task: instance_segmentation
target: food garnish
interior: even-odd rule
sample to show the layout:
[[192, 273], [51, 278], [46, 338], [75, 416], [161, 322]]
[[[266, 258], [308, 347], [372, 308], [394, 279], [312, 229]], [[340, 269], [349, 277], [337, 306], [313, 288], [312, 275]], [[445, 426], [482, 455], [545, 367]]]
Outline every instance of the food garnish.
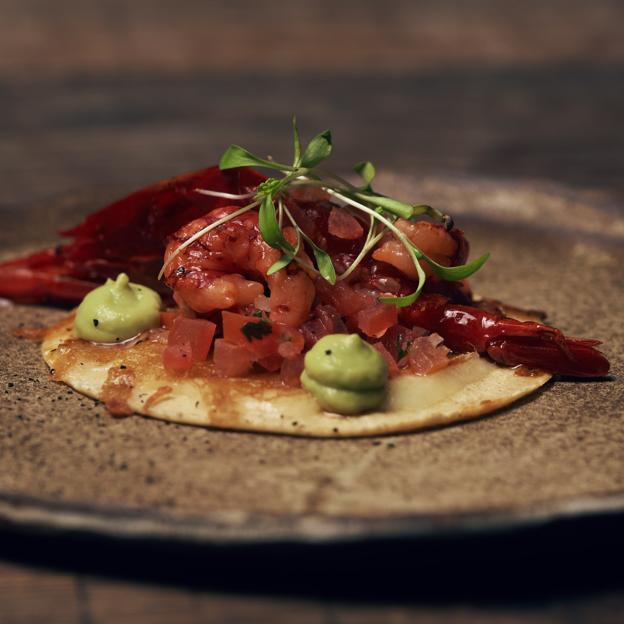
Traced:
[[262, 338], [272, 333], [272, 327], [266, 320], [260, 319], [262, 320], [252, 320], [244, 324], [240, 329], [250, 343], [253, 340], [262, 340]]
[[[268, 268], [267, 275], [283, 269], [295, 261], [311, 275], [319, 275], [332, 285], [348, 278], [370, 252], [388, 232], [392, 233], [409, 254], [418, 278], [416, 289], [408, 295], [379, 297], [381, 302], [403, 307], [409, 306], [420, 296], [427, 277], [419, 261], [423, 260], [439, 278], [448, 281], [457, 281], [465, 279], [480, 269], [489, 257], [487, 253], [468, 263], [449, 267], [439, 263], [422, 251], [396, 224], [398, 218], [406, 220], [425, 215], [443, 223], [449, 230], [453, 223], [451, 218], [428, 205], [407, 203], [375, 192], [371, 186], [377, 171], [370, 161], [359, 162], [353, 169], [362, 177], [361, 185], [355, 185], [338, 175], [318, 167], [332, 154], [332, 133], [328, 129], [314, 137], [302, 153], [300, 138], [295, 117], [292, 121], [294, 156], [291, 166], [256, 156], [238, 145], [231, 145], [220, 159], [219, 166], [222, 171], [243, 167], [263, 167], [282, 172], [283, 178], [268, 178], [256, 187], [256, 191], [237, 195], [198, 187], [197, 192], [209, 196], [249, 202], [239, 209], [201, 228], [170, 253], [159, 274], [161, 278], [168, 266], [180, 252], [211, 231], [249, 211], [259, 208], [258, 225], [263, 238], [271, 247], [282, 251], [282, 256]], [[311, 239], [297, 222], [284, 200], [287, 191], [300, 186], [316, 187], [338, 200], [346, 213], [361, 212], [368, 220], [368, 229], [365, 241], [357, 256], [343, 272], [337, 274], [331, 256]], [[292, 244], [284, 237], [282, 226], [287, 220], [296, 231], [296, 243]], [[316, 262], [316, 266], [299, 255], [303, 240], [308, 244]]]
[[[451, 422], [497, 409], [535, 390], [556, 373], [589, 378], [607, 374], [610, 365], [595, 340], [570, 337], [528, 315], [519, 320], [500, 303], [475, 298], [466, 279], [485, 264], [488, 254], [468, 262], [469, 243], [450, 217], [426, 204], [412, 204], [375, 191], [375, 167], [366, 160], [353, 167], [360, 181], [353, 182], [326, 170], [323, 163], [333, 151], [330, 131], [319, 133], [303, 150], [294, 118], [292, 164], [261, 158], [234, 144], [221, 157], [220, 165], [172, 179], [138, 191], [93, 214], [63, 234], [74, 239], [64, 245], [0, 264], [0, 295], [23, 301], [77, 301], [86, 296], [73, 321], [53, 329], [43, 343], [43, 355], [58, 379], [99, 398], [112, 384], [120, 360], [125, 368], [124, 408], [180, 422], [309, 435], [354, 435], [403, 430]], [[281, 177], [264, 177], [251, 166], [279, 172]], [[157, 289], [166, 299], [168, 310], [161, 312]], [[67, 341], [69, 323], [80, 338]], [[327, 410], [341, 415], [341, 427]], [[114, 349], [99, 342], [123, 343]], [[291, 406], [299, 415], [288, 421]]]
[[78, 337], [95, 342], [113, 343], [127, 340], [134, 337], [141, 332], [159, 326], [160, 318], [161, 298], [154, 290], [142, 285], [131, 283], [127, 274], [121, 272], [115, 280], [108, 279], [105, 284], [87, 294], [77, 309], [74, 324], [75, 331]]
[[302, 386], [314, 395], [321, 406], [326, 410], [342, 414], [356, 414], [375, 409], [381, 406], [386, 396], [386, 386], [388, 378], [388, 367], [381, 354], [356, 334], [336, 334], [323, 337], [305, 355], [305, 368], [301, 375]]

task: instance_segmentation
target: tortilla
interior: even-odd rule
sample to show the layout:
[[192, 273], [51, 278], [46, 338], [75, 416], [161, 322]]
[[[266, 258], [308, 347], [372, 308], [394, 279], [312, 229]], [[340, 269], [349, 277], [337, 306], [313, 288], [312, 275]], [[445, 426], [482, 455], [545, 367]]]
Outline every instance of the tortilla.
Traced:
[[388, 400], [380, 411], [356, 416], [344, 416], [323, 411], [308, 392], [299, 388], [285, 388], [277, 374], [259, 373], [242, 378], [223, 378], [218, 376], [210, 362], [195, 363], [189, 374], [179, 377], [169, 376], [162, 364], [162, 353], [166, 345], [163, 334], [157, 331], [150, 334], [144, 340], [128, 345], [97, 345], [74, 337], [72, 314], [48, 330], [42, 344], [43, 357], [51, 369], [53, 379], [67, 384], [81, 393], [103, 401], [113, 414], [126, 415], [137, 413], [171, 422], [225, 429], [319, 437], [359, 437], [404, 432], [448, 424], [481, 416], [508, 405], [536, 390], [552, 377], [541, 371], [502, 367], [474, 354], [457, 356], [448, 367], [427, 376], [401, 375], [389, 381]]

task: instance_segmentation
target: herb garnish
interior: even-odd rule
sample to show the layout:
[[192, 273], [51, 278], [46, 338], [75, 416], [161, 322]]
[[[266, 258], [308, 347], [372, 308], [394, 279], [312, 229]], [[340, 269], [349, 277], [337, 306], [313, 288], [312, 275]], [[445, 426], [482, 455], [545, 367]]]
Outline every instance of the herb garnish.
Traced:
[[272, 333], [272, 326], [268, 321], [264, 320], [254, 321], [242, 325], [241, 330], [249, 342], [253, 340], [262, 340], [266, 336]]
[[[361, 178], [361, 185], [353, 184], [341, 177], [318, 167], [332, 153], [332, 138], [329, 130], [324, 131], [313, 138], [302, 152], [300, 137], [294, 116], [292, 122], [294, 156], [291, 166], [257, 156], [237, 145], [231, 145], [222, 156], [219, 163], [221, 170], [252, 166], [276, 170], [284, 175], [280, 178], [268, 178], [256, 188], [255, 192], [237, 195], [204, 189], [195, 189], [199, 193], [238, 201], [251, 200], [248, 204], [201, 229], [179, 246], [170, 256], [160, 272], [160, 278], [166, 267], [178, 253], [208, 232], [259, 206], [259, 228], [262, 236], [268, 245], [282, 252], [282, 256], [268, 269], [267, 276], [283, 269], [293, 261], [304, 267], [308, 273], [319, 275], [332, 285], [348, 277], [388, 231], [407, 249], [417, 271], [418, 281], [416, 290], [411, 294], [399, 297], [389, 296], [379, 297], [381, 302], [403, 307], [410, 305], [419, 297], [427, 277], [419, 261], [427, 263], [435, 275], [446, 281], [462, 280], [473, 274], [488, 260], [488, 253], [464, 265], [448, 267], [439, 264], [422, 252], [395, 224], [398, 218], [412, 220], [423, 214], [444, 224], [447, 229], [452, 229], [452, 218], [427, 205], [407, 203], [375, 192], [371, 186], [377, 171], [369, 160], [356, 164], [354, 170]], [[362, 249], [351, 265], [341, 274], [337, 275], [331, 257], [304, 233], [291, 214], [283, 198], [287, 188], [298, 186], [312, 186], [320, 188], [337, 200], [347, 209], [360, 211], [368, 217], [369, 229]], [[286, 218], [293, 227], [298, 238], [295, 246], [286, 240], [282, 231], [282, 224]], [[300, 255], [302, 238], [312, 251], [316, 266]]]
[[413, 342], [412, 340], [407, 340], [404, 348], [403, 349], [401, 337], [397, 337], [397, 362], [399, 361], [408, 354]]

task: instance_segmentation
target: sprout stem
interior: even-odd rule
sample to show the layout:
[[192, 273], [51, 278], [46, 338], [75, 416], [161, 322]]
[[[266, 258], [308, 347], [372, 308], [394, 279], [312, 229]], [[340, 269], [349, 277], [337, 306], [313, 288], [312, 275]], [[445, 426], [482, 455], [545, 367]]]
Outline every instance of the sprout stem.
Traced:
[[[370, 184], [375, 175], [375, 167], [368, 161], [357, 164], [355, 170], [365, 182], [359, 186], [332, 172], [317, 166], [329, 156], [332, 148], [330, 131], [326, 131], [316, 136], [302, 152], [296, 118], [292, 117], [294, 157], [292, 166], [258, 157], [237, 145], [231, 145], [221, 157], [221, 170], [252, 166], [266, 167], [277, 170], [283, 175], [279, 178], [269, 177], [252, 192], [237, 194], [198, 188], [194, 192], [213, 197], [236, 201], [252, 201], [246, 205], [204, 227], [178, 246], [170, 255], [159, 273], [159, 280], [176, 255], [206, 234], [233, 219], [259, 206], [259, 227], [261, 236], [267, 244], [282, 251], [282, 257], [269, 268], [269, 275], [285, 269], [293, 260], [312, 277], [321, 276], [331, 284], [348, 279], [388, 231], [404, 246], [414, 264], [418, 279], [417, 289], [408, 296], [382, 296], [378, 300], [400, 306], [410, 305], [418, 297], [427, 279], [421, 262], [427, 262], [433, 272], [443, 279], [453, 280], [462, 279], [478, 269], [488, 257], [484, 256], [468, 264], [449, 268], [439, 265], [421, 251], [396, 224], [398, 218], [411, 219], [417, 215], [425, 215], [443, 223], [448, 231], [454, 226], [449, 216], [428, 205], [414, 205], [374, 192]], [[353, 261], [340, 275], [336, 275], [332, 257], [317, 245], [296, 222], [283, 196], [289, 186], [304, 186], [317, 187], [344, 204], [340, 207], [366, 226], [366, 214], [369, 219], [367, 233], [361, 248]], [[295, 229], [297, 241], [294, 247], [283, 237], [283, 230], [289, 221]], [[310, 249], [314, 256], [307, 257]]]
[[233, 194], [224, 192], [212, 191], [214, 190], [196, 188], [194, 189], [197, 193], [209, 196], [221, 198], [237, 200], [241, 200], [248, 199], [254, 196], [255, 193], [237, 194]]
[[234, 212], [219, 219], [198, 231], [179, 246], [174, 251], [163, 265], [158, 275], [158, 279], [161, 279], [166, 269], [173, 260], [179, 253], [205, 234], [225, 223], [247, 212], [260, 204], [260, 200], [256, 200]]

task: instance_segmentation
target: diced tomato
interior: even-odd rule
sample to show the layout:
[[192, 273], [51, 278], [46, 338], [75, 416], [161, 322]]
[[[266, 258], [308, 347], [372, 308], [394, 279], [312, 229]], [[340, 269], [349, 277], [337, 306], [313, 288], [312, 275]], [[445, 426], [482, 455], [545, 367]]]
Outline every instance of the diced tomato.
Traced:
[[380, 303], [372, 307], [366, 308], [358, 312], [357, 317], [357, 325], [363, 333], [370, 337], [379, 338], [385, 334], [388, 329], [397, 323], [398, 319], [398, 311], [396, 306]]
[[275, 372], [281, 369], [282, 362], [283, 360], [282, 356], [277, 353], [261, 358], [256, 361], [261, 367], [270, 372]]
[[244, 347], [227, 341], [223, 339], [216, 339], [214, 349], [214, 363], [216, 368], [223, 376], [230, 377], [236, 377], [243, 376], [249, 372], [253, 364], [254, 358], [253, 354]]
[[330, 212], [328, 222], [328, 232], [332, 235], [345, 240], [356, 240], [363, 236], [364, 231], [358, 220], [350, 214], [343, 208], [339, 208], [333, 207]]
[[216, 329], [215, 323], [202, 319], [191, 319], [180, 316], [174, 319], [169, 333], [168, 344], [170, 346], [185, 344], [190, 344], [192, 351], [192, 357], [193, 361], [203, 361], [207, 358]]
[[161, 327], [163, 327], [167, 329], [171, 329], [174, 319], [181, 315], [179, 310], [166, 310], [160, 312], [160, 323]]
[[328, 335], [321, 321], [317, 319], [309, 320], [302, 326], [302, 330], [305, 340], [305, 345], [306, 349], [310, 349], [319, 340], [326, 335]]
[[186, 372], [192, 367], [193, 362], [191, 344], [187, 342], [179, 344], [167, 346], [163, 353], [163, 363], [166, 371], [171, 374], [176, 375]]
[[301, 354], [296, 357], [291, 359], [284, 359], [281, 366], [281, 378], [285, 385], [296, 387], [300, 387], [300, 376], [304, 368], [304, 356]]
[[416, 338], [412, 344], [406, 358], [408, 367], [410, 372], [417, 375], [426, 375], [437, 371], [448, 366], [450, 361], [448, 357], [449, 350], [443, 343], [442, 337], [437, 334], [430, 334], [432, 335]]
[[386, 348], [382, 342], [377, 342], [372, 344], [373, 348], [375, 348], [382, 356], [387, 363], [389, 376], [393, 377], [400, 373], [400, 370], [395, 360], [390, 353]]
[[231, 343], [245, 347], [259, 358], [267, 357], [278, 352], [278, 334], [274, 331], [274, 327], [269, 321], [255, 317], [246, 316], [227, 311], [222, 311], [223, 327], [223, 333], [224, 339]]
[[305, 345], [305, 340], [303, 334], [299, 330], [283, 325], [274, 325], [274, 327], [278, 333], [278, 353], [283, 358], [293, 358], [301, 353]]
[[327, 335], [337, 333], [348, 333], [347, 327], [338, 312], [330, 305], [317, 305], [313, 313], [315, 318], [306, 322], [301, 328], [301, 331], [305, 341], [305, 348], [310, 349], [318, 340]]
[[328, 334], [343, 333], [347, 333], [347, 327], [339, 314], [332, 306], [326, 305], [318, 305], [314, 312], [315, 317], [318, 318], [326, 330]]
[[383, 336], [381, 341], [394, 359], [398, 362], [407, 354], [413, 341], [417, 338], [427, 334], [426, 330], [416, 327], [410, 329], [401, 325], [393, 325]]
[[249, 322], [254, 320], [257, 317], [251, 317], [227, 311], [222, 311], [222, 317], [223, 331], [224, 339], [235, 344], [244, 344], [249, 341], [242, 332], [242, 327]]
[[376, 300], [375, 296], [371, 293], [366, 291], [356, 290], [344, 282], [337, 282], [334, 286], [330, 285], [327, 281], [319, 277], [315, 282], [317, 293], [322, 302], [332, 306], [342, 315], [348, 316], [356, 313]]

